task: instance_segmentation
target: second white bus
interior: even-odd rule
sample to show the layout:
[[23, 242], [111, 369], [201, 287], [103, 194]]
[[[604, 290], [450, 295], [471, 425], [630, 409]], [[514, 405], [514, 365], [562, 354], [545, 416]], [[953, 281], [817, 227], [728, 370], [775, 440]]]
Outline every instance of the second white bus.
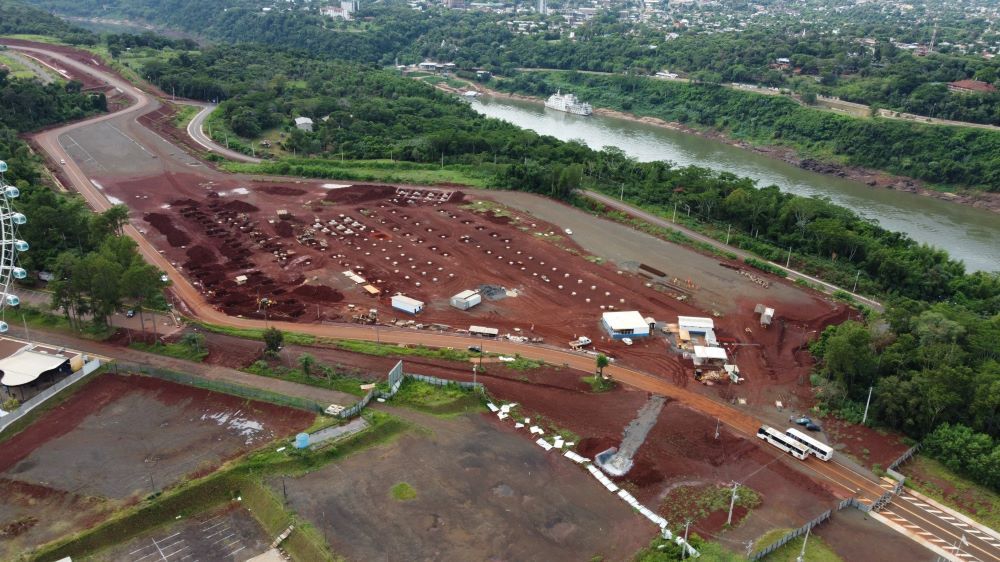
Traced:
[[832, 460], [833, 449], [829, 446], [794, 428], [789, 428], [785, 433], [787, 437], [796, 441], [807, 448], [809, 452], [821, 460], [828, 461]]
[[774, 446], [784, 451], [801, 460], [805, 460], [810, 451], [802, 444], [777, 430], [765, 425], [760, 428], [757, 433], [758, 438], [765, 440]]

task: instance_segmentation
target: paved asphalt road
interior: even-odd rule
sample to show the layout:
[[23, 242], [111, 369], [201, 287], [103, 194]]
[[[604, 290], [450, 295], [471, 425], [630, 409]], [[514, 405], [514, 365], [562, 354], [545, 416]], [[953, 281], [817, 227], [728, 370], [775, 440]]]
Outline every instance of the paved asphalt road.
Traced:
[[181, 103], [201, 108], [199, 112], [189, 123], [187, 127], [188, 135], [197, 143], [209, 151], [217, 153], [226, 158], [233, 160], [251, 163], [261, 163], [262, 159], [249, 156], [236, 151], [231, 150], [216, 143], [204, 132], [204, 122], [209, 115], [218, 107], [214, 104], [206, 104], [186, 101]]
[[[115, 113], [39, 133], [35, 138], [40, 147], [55, 161], [66, 159], [65, 173], [70, 182], [95, 210], [102, 211], [112, 206], [101, 191], [95, 187], [58, 141], [67, 132], [112, 120], [147, 154], [155, 155], [165, 172], [173, 166], [188, 168], [184, 163], [172, 164], [173, 155], [183, 152], [158, 135], [138, 124], [136, 117], [159, 107], [159, 100], [118, 77], [52, 52], [45, 53], [76, 70], [94, 75], [126, 93], [136, 103]], [[922, 507], [907, 496], [893, 498], [892, 515], [904, 521], [908, 535], [949, 560], [1000, 561], [1000, 542], [994, 544], [986, 529], [969, 530], [968, 523], [961, 522], [939, 510]], [[619, 366], [612, 366], [605, 371], [625, 384], [673, 398], [696, 410], [717, 418], [745, 436], [753, 436], [762, 423], [751, 416], [729, 405], [673, 385], [650, 374]], [[438, 334], [406, 329], [381, 328], [376, 335], [376, 328], [357, 325], [314, 325], [272, 322], [270, 324], [282, 330], [338, 339], [376, 340], [378, 336], [384, 342], [458, 348], [481, 343], [480, 339], [447, 334]], [[169, 275], [173, 283], [172, 289], [182, 304], [185, 312], [202, 321], [237, 328], [265, 328], [263, 321], [231, 317], [212, 307], [192, 285], [133, 226], [127, 226], [126, 233], [136, 240], [144, 257]], [[817, 480], [826, 482], [843, 497], [855, 495], [865, 504], [884, 493], [883, 483], [870, 474], [862, 474], [835, 461], [825, 463], [811, 458], [802, 464]], [[592, 356], [544, 346], [497, 341], [490, 344], [491, 351], [508, 354], [519, 353], [526, 357], [589, 371], [595, 366]], [[955, 554], [948, 546], [956, 543], [964, 536], [969, 544], [962, 547], [964, 554]], [[28, 51], [32, 48], [15, 47]]]

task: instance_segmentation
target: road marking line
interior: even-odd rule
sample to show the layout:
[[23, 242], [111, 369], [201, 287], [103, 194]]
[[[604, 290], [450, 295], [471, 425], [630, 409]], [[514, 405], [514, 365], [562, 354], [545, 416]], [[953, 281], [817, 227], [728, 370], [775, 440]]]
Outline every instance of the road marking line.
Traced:
[[245, 546], [241, 546], [241, 547], [227, 554], [226, 556], [233, 556], [237, 553], [245, 549]]
[[937, 514], [942, 514], [943, 512], [941, 511], [929, 508], [925, 510], [926, 511]]

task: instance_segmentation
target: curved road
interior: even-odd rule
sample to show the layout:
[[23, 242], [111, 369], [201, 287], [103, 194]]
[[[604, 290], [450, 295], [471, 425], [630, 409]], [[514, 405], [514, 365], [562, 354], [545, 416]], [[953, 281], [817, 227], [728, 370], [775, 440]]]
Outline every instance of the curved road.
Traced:
[[214, 152], [228, 159], [251, 163], [261, 163], [262, 159], [249, 156], [222, 146], [213, 141], [209, 136], [205, 134], [203, 126], [206, 119], [218, 106], [214, 104], [210, 104], [188, 101], [182, 101], [183, 104], [201, 108], [199, 112], [192, 118], [187, 127], [187, 132], [190, 138], [210, 152]]
[[[117, 112], [40, 133], [35, 138], [40, 148], [56, 161], [67, 160], [64, 171], [67, 178], [96, 211], [106, 210], [112, 205], [98, 187], [94, 185], [60, 143], [60, 137], [77, 129], [113, 120], [123, 134], [152, 158], [157, 158], [155, 144], [166, 143], [173, 154], [182, 152], [157, 134], [141, 126], [136, 120], [138, 116], [157, 109], [161, 104], [155, 97], [117, 77], [59, 54], [36, 48], [14, 46], [19, 50], [44, 53], [77, 70], [97, 77], [130, 96], [136, 103]], [[893, 498], [892, 515], [904, 521], [900, 531], [951, 560], [1000, 562], [1000, 538], [993, 538], [987, 529], [976, 529], [939, 510], [923, 508], [905, 496]], [[759, 420], [733, 407], [672, 384], [651, 374], [613, 364], [605, 371], [623, 383], [651, 392], [668, 396], [706, 415], [716, 417], [737, 432], [752, 438], [761, 424]], [[377, 340], [401, 344], [459, 348], [484, 343], [480, 338], [393, 328], [379, 328], [357, 325], [322, 325], [272, 322], [268, 325], [287, 331], [338, 339]], [[189, 314], [201, 321], [227, 327], [258, 329], [267, 327], [263, 321], [229, 316], [214, 308], [188, 280], [176, 270], [136, 228], [128, 225], [125, 232], [136, 241], [140, 251], [147, 260], [167, 273], [173, 283], [173, 291]], [[870, 475], [860, 473], [836, 461], [827, 463], [811, 459], [803, 463], [789, 461], [811, 472], [816, 479], [825, 482], [842, 497], [854, 495], [867, 504], [885, 492], [884, 485]], [[555, 364], [563, 364], [587, 372], [594, 368], [593, 356], [555, 348], [493, 340], [489, 345], [490, 351], [507, 354], [517, 354]], [[964, 537], [969, 544], [963, 547], [964, 552], [973, 554], [960, 557], [945, 548]], [[162, 157], [158, 162], [166, 170], [172, 164]]]

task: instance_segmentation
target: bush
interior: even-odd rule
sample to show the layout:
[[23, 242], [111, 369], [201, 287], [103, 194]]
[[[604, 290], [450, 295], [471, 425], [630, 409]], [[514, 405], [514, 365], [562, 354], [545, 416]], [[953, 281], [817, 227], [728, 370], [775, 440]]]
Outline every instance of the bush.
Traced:
[[770, 263], [750, 257], [746, 257], [743, 262], [752, 267], [783, 278], [787, 277], [787, 273], [782, 269]]

